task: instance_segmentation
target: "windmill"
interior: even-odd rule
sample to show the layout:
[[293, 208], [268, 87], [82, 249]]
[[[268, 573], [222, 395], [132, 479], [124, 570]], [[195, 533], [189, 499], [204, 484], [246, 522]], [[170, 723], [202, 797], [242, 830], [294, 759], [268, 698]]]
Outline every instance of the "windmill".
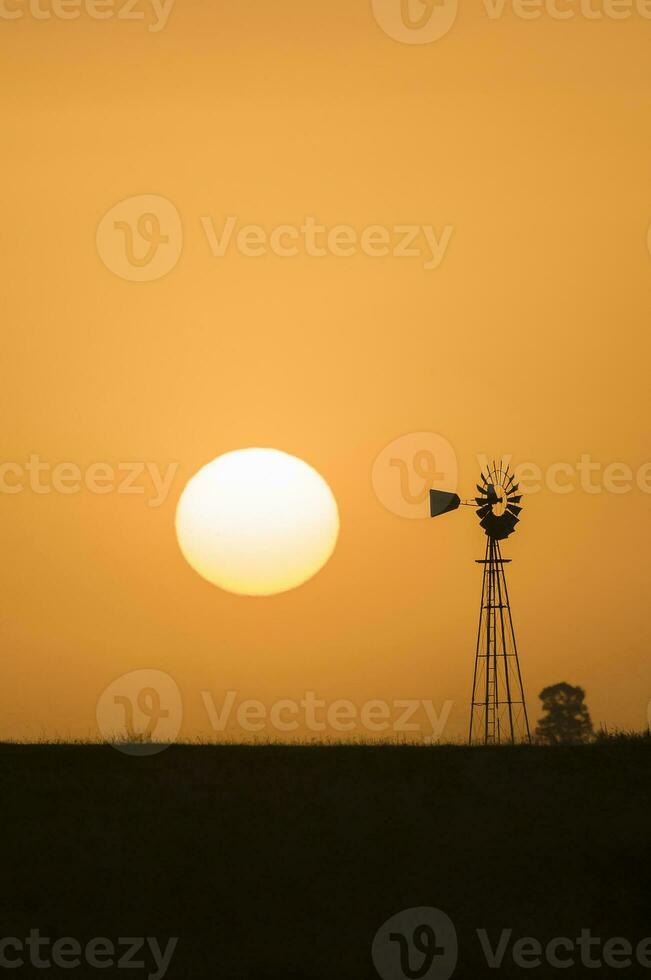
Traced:
[[519, 488], [507, 466], [493, 462], [481, 475], [481, 484], [477, 484], [478, 497], [462, 501], [457, 494], [430, 489], [430, 515], [436, 517], [464, 506], [474, 507], [487, 538], [485, 557], [477, 562], [483, 566], [482, 592], [477, 639], [470, 719], [469, 742], [492, 744], [530, 742], [531, 738], [504, 566], [512, 561], [502, 557], [500, 543], [514, 532], [522, 509]]

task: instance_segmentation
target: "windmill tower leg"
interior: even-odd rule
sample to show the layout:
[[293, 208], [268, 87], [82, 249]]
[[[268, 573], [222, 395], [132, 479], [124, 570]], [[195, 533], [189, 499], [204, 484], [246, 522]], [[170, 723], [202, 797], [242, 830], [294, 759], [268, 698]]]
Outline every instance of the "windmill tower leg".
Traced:
[[489, 573], [489, 561], [490, 539], [487, 540], [485, 557], [483, 563], [482, 589], [477, 639], [471, 705], [471, 711], [469, 737], [469, 744], [473, 743], [473, 735], [476, 740], [486, 741], [488, 713], [486, 709], [488, 698], [488, 663], [485, 651], [486, 640], [489, 630], [488, 615], [490, 582]]
[[511, 741], [525, 741], [531, 744], [531, 736], [518, 652], [514, 629], [504, 566], [505, 562], [501, 555], [499, 541], [495, 541], [498, 559], [497, 575], [498, 579], [498, 591], [502, 621], [504, 671], [509, 715], [511, 720]]

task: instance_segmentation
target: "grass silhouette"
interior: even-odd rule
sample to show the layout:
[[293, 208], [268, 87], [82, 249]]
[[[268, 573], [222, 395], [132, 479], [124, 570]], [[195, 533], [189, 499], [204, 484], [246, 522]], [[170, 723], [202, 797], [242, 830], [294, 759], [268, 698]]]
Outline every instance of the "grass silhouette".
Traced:
[[[179, 936], [179, 944], [167, 977], [355, 980], [376, 977], [370, 954], [373, 936], [386, 919], [402, 909], [423, 905], [439, 907], [451, 917], [459, 934], [460, 958], [455, 977], [477, 978], [488, 972], [474, 933], [482, 927], [494, 936], [507, 927], [517, 936], [578, 936], [583, 927], [602, 937], [624, 936], [634, 943], [651, 934], [647, 887], [651, 876], [651, 737], [602, 733], [592, 744], [576, 747], [426, 747], [404, 744], [177, 744], [149, 757], [131, 755], [106, 745], [71, 742], [0, 744], [0, 779], [4, 812], [2, 934], [19, 937], [38, 927], [43, 934], [87, 940], [96, 936]], [[522, 976], [512, 963], [499, 970], [501, 976]], [[142, 971], [124, 969], [120, 976], [143, 976]], [[527, 971], [533, 976], [548, 976], [544, 968]], [[582, 976], [580, 965], [568, 973]]]

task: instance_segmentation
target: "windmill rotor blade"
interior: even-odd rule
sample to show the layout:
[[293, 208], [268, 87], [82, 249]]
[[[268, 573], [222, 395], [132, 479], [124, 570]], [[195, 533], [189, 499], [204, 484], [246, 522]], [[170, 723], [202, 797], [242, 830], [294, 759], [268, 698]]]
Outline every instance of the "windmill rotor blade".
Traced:
[[484, 529], [487, 536], [496, 540], [501, 540], [512, 534], [519, 520], [516, 516], [506, 513], [498, 517], [492, 513], [488, 513], [480, 522], [480, 526]]
[[509, 495], [507, 499], [509, 503], [518, 504], [520, 503], [522, 499], [522, 495]]
[[516, 516], [522, 511], [521, 507], [509, 503], [506, 508], [508, 512]]
[[491, 513], [489, 514], [480, 521], [480, 525], [488, 532], [495, 530], [499, 526], [499, 522], [497, 517]]
[[486, 486], [483, 487], [476, 483], [476, 487], [480, 494], [485, 494], [487, 493], [486, 489]]
[[488, 515], [491, 511], [491, 505], [487, 504], [477, 509], [476, 514], [482, 519]]

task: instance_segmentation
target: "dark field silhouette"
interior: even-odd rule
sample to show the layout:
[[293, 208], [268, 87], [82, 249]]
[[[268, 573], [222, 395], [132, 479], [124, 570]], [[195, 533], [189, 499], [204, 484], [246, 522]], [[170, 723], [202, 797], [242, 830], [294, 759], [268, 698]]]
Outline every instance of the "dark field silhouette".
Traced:
[[[594, 975], [590, 969], [550, 970], [548, 966], [522, 971], [507, 953], [500, 970], [488, 970], [475, 931], [485, 928], [495, 947], [502, 929], [513, 929], [512, 937], [578, 937], [584, 928], [600, 938], [625, 937], [634, 944], [651, 934], [648, 888], [651, 877], [651, 738], [604, 739], [588, 746], [491, 748], [384, 746], [174, 746], [151, 758], [129, 757], [108, 746], [60, 745], [0, 745], [2, 805], [2, 935], [26, 936], [33, 927], [48, 937], [158, 937], [162, 947], [170, 936], [180, 937], [167, 977], [197, 980], [216, 978], [360, 980], [377, 976], [370, 957], [373, 937], [387, 919], [404, 909], [430, 905], [447, 912], [459, 935], [459, 962], [453, 977]], [[146, 977], [142, 969], [36, 972], [32, 975]], [[645, 969], [618, 970], [622, 976], [646, 975]]]

